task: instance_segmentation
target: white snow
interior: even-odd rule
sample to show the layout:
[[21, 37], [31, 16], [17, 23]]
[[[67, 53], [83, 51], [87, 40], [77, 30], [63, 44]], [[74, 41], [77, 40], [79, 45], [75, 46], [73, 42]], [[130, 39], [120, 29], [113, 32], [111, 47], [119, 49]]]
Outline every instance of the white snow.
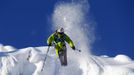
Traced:
[[121, 62], [126, 63], [130, 63], [128, 62], [132, 61], [128, 56], [120, 54], [121, 55], [117, 55], [114, 59]]
[[[0, 75], [45, 75], [43, 74], [48, 75], [134, 75], [134, 61], [127, 56], [125, 55], [118, 55], [114, 57], [108, 57], [89, 55], [91, 56], [87, 59], [84, 54], [77, 52], [79, 51], [74, 51], [70, 49], [68, 51], [68, 66], [65, 67], [60, 65], [60, 64], [59, 60], [55, 54], [54, 49], [55, 48], [51, 47], [47, 57], [43, 71], [41, 71], [42, 66], [44, 61], [42, 60], [44, 59], [46, 55], [47, 47], [43, 47], [29, 47], [28, 48], [12, 50], [11, 52], [10, 48], [7, 52], [3, 52], [4, 49], [1, 50], [0, 55]], [[27, 57], [30, 55], [29, 61], [28, 62]], [[8, 46], [3, 46], [3, 48], [6, 47]], [[126, 61], [127, 59], [127, 62], [123, 62]], [[11, 47], [10, 47], [11, 49], [13, 48]]]
[[[69, 65], [65, 67], [60, 65], [59, 59], [58, 58], [55, 54], [54, 48], [52, 47], [51, 47], [47, 56], [47, 59], [44, 67], [42, 72], [41, 69], [44, 62], [44, 59], [46, 55], [47, 50], [47, 46], [35, 47], [30, 47], [21, 49], [17, 49], [11, 46], [5, 46], [1, 44], [0, 45], [0, 75], [134, 75], [134, 61], [127, 56], [125, 55], [118, 55], [114, 57], [110, 57], [106, 55], [98, 56], [92, 55], [91, 50], [91, 42], [92, 44], [94, 38], [93, 31], [94, 28], [91, 27], [89, 21], [86, 20], [87, 14], [89, 7], [88, 8], [88, 3], [86, 3], [86, 0], [79, 0], [81, 1], [80, 3], [76, 0], [76, 4], [75, 2], [69, 3], [60, 3], [56, 5], [54, 12], [52, 15], [53, 28], [55, 29], [60, 26], [64, 27], [65, 29], [65, 31], [71, 38], [73, 40], [76, 47], [82, 50], [82, 52], [74, 51], [67, 45], [68, 64]], [[29, 56], [29, 60], [28, 58]]]

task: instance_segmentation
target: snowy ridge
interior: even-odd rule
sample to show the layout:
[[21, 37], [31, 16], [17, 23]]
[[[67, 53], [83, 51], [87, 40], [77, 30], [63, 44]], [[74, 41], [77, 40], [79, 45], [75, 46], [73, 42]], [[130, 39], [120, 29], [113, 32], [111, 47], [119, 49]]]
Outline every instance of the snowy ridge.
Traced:
[[[50, 51], [47, 58], [46, 63], [44, 67], [44, 69], [41, 73], [41, 68], [43, 63], [43, 59], [44, 59], [46, 53], [47, 47], [30, 47], [22, 49], [16, 50], [12, 48], [14, 47], [8, 46], [8, 50], [7, 51], [7, 46], [3, 46], [0, 50], [1, 50], [0, 55], [0, 75], [45, 75], [43, 74], [48, 75], [134, 75], [134, 61], [133, 61], [128, 57], [124, 55], [118, 55], [115, 57], [102, 56], [98, 56], [90, 55], [90, 56], [87, 61], [87, 59], [85, 59], [84, 54], [82, 54], [76, 51], [74, 51], [69, 48], [68, 49], [68, 66], [66, 67], [60, 66], [59, 60], [58, 60], [56, 55], [55, 54], [53, 46], [52, 48], [51, 46]], [[30, 56], [29, 61], [27, 59], [28, 56]], [[81, 62], [80, 60], [79, 60], [77, 59], [81, 59]], [[84, 58], [82, 59], [80, 58]], [[13, 49], [10, 49], [11, 48]]]
[[56, 5], [54, 11], [52, 15], [52, 19], [54, 31], [57, 27], [61, 27], [65, 28], [65, 33], [67, 33], [73, 41], [76, 47], [82, 50], [81, 54], [77, 51], [73, 51], [67, 44], [67, 49], [68, 49], [67, 53], [68, 57], [68, 66], [66, 67], [61, 66], [59, 60], [55, 54], [54, 49], [55, 48], [51, 47], [47, 57], [47, 59], [45, 63], [44, 69], [41, 73], [41, 69], [44, 61], [43, 61], [46, 55], [47, 49], [48, 48], [47, 46], [35, 47], [30, 47], [22, 49], [18, 49], [14, 48], [11, 46], [6, 46], [0, 45], [0, 75], [134, 75], [134, 61], [129, 58], [128, 56], [122, 55], [118, 55], [115, 57], [101, 56], [97, 56], [91, 55], [91, 49], [90, 45], [93, 41], [94, 37], [92, 31], [93, 33], [93, 29], [94, 28], [90, 27], [90, 21], [87, 21], [85, 17], [87, 16], [88, 9], [89, 9], [88, 5], [87, 0], [80, 0], [81, 2], [80, 3], [76, 0], [76, 4], [75, 2], [67, 3], [60, 3]]

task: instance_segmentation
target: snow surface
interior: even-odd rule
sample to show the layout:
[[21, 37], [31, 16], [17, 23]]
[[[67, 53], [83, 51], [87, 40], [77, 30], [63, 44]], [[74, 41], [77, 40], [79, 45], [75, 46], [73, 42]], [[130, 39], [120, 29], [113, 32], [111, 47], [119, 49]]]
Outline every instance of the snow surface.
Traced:
[[[128, 56], [124, 55], [118, 55], [115, 57], [98, 56], [90, 55], [91, 56], [87, 59], [86, 60], [84, 54], [81, 53], [77, 51], [74, 51], [70, 49], [68, 49], [68, 66], [61, 66], [59, 60], [55, 54], [54, 49], [55, 48], [51, 47], [49, 52], [47, 58], [43, 71], [41, 71], [42, 66], [44, 61], [42, 60], [44, 59], [46, 55], [47, 47], [30, 47], [22, 49], [16, 49], [10, 46], [2, 46], [0, 48], [0, 75], [134, 75], [134, 61], [129, 58]], [[29, 61], [27, 60], [28, 56], [30, 56]], [[8, 49], [6, 48], [8, 47]]]
[[87, 13], [89, 9], [89, 4], [88, 6], [87, 0], [78, 0], [81, 2], [77, 2], [77, 0], [76, 0], [71, 0], [76, 2], [74, 2], [68, 3], [70, 2], [64, 3], [66, 2], [61, 3], [57, 3], [55, 7], [54, 12], [52, 15], [53, 28], [57, 30], [57, 27], [64, 27], [66, 32], [71, 38], [73, 40], [76, 47], [82, 50], [82, 52], [74, 51], [67, 45], [67, 50], [68, 48], [67, 54], [68, 62], [68, 66], [65, 67], [60, 65], [59, 59], [58, 58], [55, 54], [54, 49], [52, 46], [47, 56], [47, 59], [44, 66], [43, 71], [41, 71], [42, 65], [43, 65], [47, 50], [48, 46], [34, 47], [30, 47], [21, 49], [17, 49], [11, 46], [4, 46], [0, 43], [0, 75], [134, 75], [134, 61], [127, 56], [122, 54], [118, 55], [114, 57], [108, 57], [107, 55], [97, 56], [91, 54], [91, 45], [94, 40], [94, 37], [93, 32], [94, 28], [92, 28], [92, 22], [88, 20], [87, 19]]

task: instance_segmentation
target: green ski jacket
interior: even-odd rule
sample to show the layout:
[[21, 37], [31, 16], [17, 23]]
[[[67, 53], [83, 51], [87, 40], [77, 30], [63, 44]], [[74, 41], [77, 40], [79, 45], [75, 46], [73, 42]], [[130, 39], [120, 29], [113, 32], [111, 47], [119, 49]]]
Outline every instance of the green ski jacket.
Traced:
[[62, 34], [55, 32], [53, 33], [49, 36], [47, 40], [47, 44], [50, 45], [53, 41], [55, 44], [55, 51], [57, 56], [58, 54], [58, 50], [64, 46], [65, 45], [65, 41], [69, 44], [71, 48], [74, 46], [73, 42], [70, 38], [69, 36], [64, 33]]

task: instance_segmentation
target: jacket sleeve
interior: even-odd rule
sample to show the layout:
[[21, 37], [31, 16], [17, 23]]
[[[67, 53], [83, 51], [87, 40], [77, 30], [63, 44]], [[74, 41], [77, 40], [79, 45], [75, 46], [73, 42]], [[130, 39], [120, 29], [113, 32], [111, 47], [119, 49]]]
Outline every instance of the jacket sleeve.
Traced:
[[48, 37], [47, 42], [48, 45], [51, 44], [54, 39], [54, 34], [56, 33], [53, 33]]
[[66, 36], [65, 41], [70, 45], [71, 49], [74, 45], [73, 41], [71, 40], [69, 36], [65, 34]]

